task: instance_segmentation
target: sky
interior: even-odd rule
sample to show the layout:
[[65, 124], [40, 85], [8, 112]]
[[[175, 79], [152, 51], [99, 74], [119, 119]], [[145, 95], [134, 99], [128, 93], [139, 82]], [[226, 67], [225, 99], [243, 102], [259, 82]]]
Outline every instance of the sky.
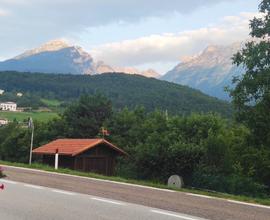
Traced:
[[95, 60], [101, 60], [112, 66], [130, 66], [142, 69], [152, 68], [163, 74], [172, 68], [185, 57], [197, 54], [209, 45], [225, 45], [244, 40], [248, 38], [249, 30], [249, 20], [257, 15], [260, 0], [146, 0], [44, 0], [0, 0], [0, 60], [9, 59], [25, 51], [39, 46], [51, 40], [62, 39], [72, 44], [81, 46], [93, 56]]

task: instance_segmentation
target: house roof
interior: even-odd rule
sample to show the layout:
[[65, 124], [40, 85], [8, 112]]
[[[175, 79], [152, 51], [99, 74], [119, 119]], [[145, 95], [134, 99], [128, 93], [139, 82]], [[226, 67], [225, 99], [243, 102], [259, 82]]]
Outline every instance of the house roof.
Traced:
[[47, 144], [37, 148], [33, 150], [33, 153], [38, 154], [55, 154], [57, 150], [60, 155], [64, 155], [75, 156], [85, 151], [95, 147], [98, 145], [103, 144], [116, 151], [121, 154], [127, 155], [126, 154], [123, 150], [122, 150], [104, 139], [58, 139], [56, 140], [51, 142]]
[[15, 105], [17, 103], [13, 102], [4, 102], [0, 103], [1, 104], [10, 104]]

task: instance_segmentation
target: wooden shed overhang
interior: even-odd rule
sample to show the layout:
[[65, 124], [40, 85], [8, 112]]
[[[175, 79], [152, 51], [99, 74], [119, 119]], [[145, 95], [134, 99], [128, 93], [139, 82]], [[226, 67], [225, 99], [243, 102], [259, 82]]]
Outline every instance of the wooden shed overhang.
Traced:
[[51, 142], [47, 144], [37, 148], [33, 150], [34, 155], [35, 154], [46, 155], [55, 155], [57, 150], [59, 155], [62, 155], [74, 157], [90, 149], [102, 144], [106, 146], [119, 153], [119, 155], [127, 155], [127, 153], [104, 139], [58, 139], [56, 140]]

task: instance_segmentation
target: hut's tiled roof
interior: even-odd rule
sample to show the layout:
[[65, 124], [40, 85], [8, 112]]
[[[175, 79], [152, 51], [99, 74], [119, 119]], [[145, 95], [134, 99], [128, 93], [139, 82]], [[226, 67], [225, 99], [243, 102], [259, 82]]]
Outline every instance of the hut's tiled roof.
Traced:
[[103, 144], [116, 151], [120, 153], [121, 154], [126, 154], [124, 151], [109, 142], [104, 139], [58, 139], [56, 140], [51, 142], [47, 144], [37, 148], [33, 150], [33, 153], [38, 154], [55, 154], [57, 150], [60, 155], [64, 155], [75, 156], [85, 151], [95, 147], [98, 145]]

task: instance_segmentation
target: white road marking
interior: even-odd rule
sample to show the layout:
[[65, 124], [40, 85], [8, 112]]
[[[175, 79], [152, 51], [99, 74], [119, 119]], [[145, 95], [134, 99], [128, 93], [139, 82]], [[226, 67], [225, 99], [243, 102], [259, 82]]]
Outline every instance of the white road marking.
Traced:
[[270, 206], [255, 204], [251, 203], [243, 202], [232, 200], [225, 200], [231, 203], [239, 204], [242, 205], [246, 205], [256, 207], [270, 209]]
[[71, 192], [60, 190], [55, 189], [53, 190], [52, 191], [52, 192], [61, 193], [61, 194], [70, 195], [74, 195], [76, 194]]
[[[17, 182], [6, 180], [4, 180], [4, 182], [8, 182], [14, 184], [19, 184], [24, 186], [27, 187], [39, 189], [46, 189], [52, 192], [54, 192], [69, 195], [76, 195], [78, 194], [68, 191], [60, 190], [52, 188], [45, 187], [34, 185], [28, 184], [21, 182]], [[168, 216], [180, 218], [184, 220], [205, 220], [207, 219], [203, 219], [189, 216], [183, 214], [179, 214], [171, 212], [159, 210], [156, 210], [152, 209], [151, 211], [154, 213], [166, 215]], [[91, 197], [92, 200], [108, 203], [118, 205], [123, 205], [125, 206], [129, 204], [130, 205], [134, 205], [144, 207], [149, 209], [151, 207], [147, 207], [135, 204], [129, 203], [124, 203], [120, 201], [116, 200], [110, 200], [105, 198], [95, 197]], [[85, 195], [89, 196], [86, 194], [80, 194], [80, 193], [78, 195]]]
[[125, 205], [125, 204], [120, 202], [106, 199], [94, 197], [93, 197], [90, 199], [97, 201], [108, 203], [114, 204], [117, 205]]
[[28, 184], [24, 184], [24, 186], [31, 188], [38, 189], [45, 189], [43, 187], [35, 185]]
[[226, 201], [228, 202], [237, 204], [250, 206], [255, 207], [270, 209], [270, 206], [263, 205], [251, 203], [238, 201], [236, 200], [234, 200], [219, 198], [203, 195], [190, 193], [184, 193], [187, 195], [199, 197], [211, 199], [221, 200], [222, 201]]
[[13, 166], [3, 165], [0, 164], [3, 167], [9, 167], [14, 169], [18, 169], [31, 171], [43, 173], [51, 174], [55, 175], [71, 177], [76, 178], [92, 180], [101, 182], [112, 183], [120, 185], [123, 185], [135, 187], [149, 189], [160, 191], [176, 193], [178, 191], [168, 189], [156, 188], [154, 187], [141, 185], [129, 183], [120, 182], [109, 180], [98, 179], [89, 177], [78, 176], [69, 174], [59, 173], [47, 171], [40, 170], [28, 168], [18, 167]]
[[[87, 177], [77, 176], [68, 174], [58, 173], [40, 170], [28, 168], [17, 167], [13, 166], [3, 165], [0, 164], [3, 167], [9, 167], [9, 168], [25, 170], [43, 173], [51, 174], [55, 175], [72, 177], [77, 178], [85, 179], [103, 182], [114, 183], [120, 185], [124, 185], [142, 188], [149, 189], [157, 190], [160, 191], [178, 193], [183, 193], [177, 191], [166, 189], [161, 189], [148, 186], [139, 185], [135, 184], [119, 182], [109, 180], [105, 180]], [[245, 205], [263, 208], [270, 209], [270, 206], [262, 205], [251, 203], [247, 203], [234, 200], [229, 200], [221, 198], [215, 197], [211, 197], [209, 198], [234, 203]], [[17, 182], [10, 181], [8, 180], [0, 179], [0, 181], [9, 183], [13, 184], [17, 184]], [[196, 194], [192, 194], [197, 196], [199, 196]], [[71, 194], [72, 194], [72, 192], [68, 193]]]
[[0, 179], [0, 182], [8, 183], [12, 184], [16, 184], [18, 183], [13, 181], [2, 179]]
[[203, 220], [204, 219], [198, 218], [197, 218], [189, 216], [184, 215], [176, 214], [170, 212], [158, 210], [152, 209], [151, 212], [163, 215], [172, 216], [170, 217], [180, 218], [186, 220], [201, 220], [199, 219]]
[[189, 193], [184, 193], [187, 195], [199, 197], [204, 198], [212, 199], [216, 199], [216, 198], [209, 196], [197, 194]]

